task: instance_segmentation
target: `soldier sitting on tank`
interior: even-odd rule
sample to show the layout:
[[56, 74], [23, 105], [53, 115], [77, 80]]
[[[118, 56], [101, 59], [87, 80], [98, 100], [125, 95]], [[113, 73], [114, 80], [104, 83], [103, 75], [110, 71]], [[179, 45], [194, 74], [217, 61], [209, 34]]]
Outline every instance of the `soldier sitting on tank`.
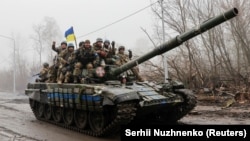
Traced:
[[57, 53], [54, 58], [53, 61], [53, 66], [52, 64], [49, 68], [49, 73], [48, 71], [49, 78], [48, 82], [51, 83], [56, 83], [57, 79], [57, 74], [60, 63], [59, 62], [58, 57], [67, 47], [67, 43], [66, 41], [62, 41], [60, 45], [61, 46], [56, 47], [56, 43], [54, 40], [52, 43], [52, 50], [53, 50]]
[[[124, 64], [131, 60], [132, 56], [132, 52], [131, 50], [127, 50], [129, 51], [129, 54], [125, 54], [125, 47], [123, 46], [119, 46], [118, 51], [118, 53], [116, 55], [116, 59], [117, 59], [115, 63], [115, 64], [119, 66]], [[131, 70], [132, 72], [136, 77], [136, 78], [139, 82], [143, 82], [145, 80], [139, 75], [139, 71], [137, 67], [133, 67]], [[128, 72], [124, 72], [127, 74], [122, 74], [122, 76], [125, 75], [123, 76], [131, 75], [127, 73], [129, 73], [129, 71], [126, 71]]]
[[72, 65], [75, 59], [74, 49], [74, 45], [73, 43], [69, 43], [67, 49], [62, 52], [58, 58], [59, 58], [60, 65], [58, 71], [59, 69], [58, 74], [59, 74], [58, 76], [57, 83], [61, 84], [62, 83], [70, 83], [71, 79], [71, 77]]
[[50, 83], [56, 83], [57, 81], [56, 82], [57, 76], [57, 68], [55, 68], [55, 64], [54, 64], [50, 66], [48, 70], [48, 78], [47, 82]]
[[81, 82], [81, 78], [83, 78], [86, 76], [82, 75], [83, 70], [84, 71], [87, 71], [89, 67], [90, 68], [94, 68], [92, 67], [97, 66], [98, 61], [99, 63], [99, 58], [97, 54], [93, 49], [90, 43], [90, 40], [85, 40], [85, 41], [82, 48], [77, 49], [75, 52], [75, 58], [76, 64], [74, 66], [73, 75], [74, 79], [74, 83], [78, 83]]
[[81, 48], [85, 47], [84, 46], [84, 41], [80, 41], [79, 43], [79, 47], [76, 51], [75, 49], [75, 52]]
[[[99, 65], [100, 65], [104, 67], [106, 64], [105, 65], [105, 60], [107, 53], [104, 51], [103, 46], [103, 40], [101, 38], [97, 38], [95, 43], [93, 45], [94, 51], [98, 54], [99, 58], [98, 61], [100, 62], [95, 63]], [[96, 67], [98, 66], [93, 66]]]
[[56, 45], [56, 43], [54, 40], [52, 43], [52, 51], [53, 49], [56, 53], [57, 51], [57, 54], [61, 54], [59, 53], [61, 52], [67, 48], [67, 42], [66, 41], [62, 41], [60, 46], [58, 47], [54, 46]]
[[113, 65], [115, 61], [113, 58], [116, 53], [115, 44], [114, 40], [113, 42], [112, 40], [111, 44], [109, 40], [105, 40], [103, 44], [103, 49], [106, 53], [104, 58], [105, 64], [108, 64]]
[[45, 62], [44, 64], [43, 62], [43, 67], [41, 71], [40, 71], [38, 75], [40, 77], [36, 79], [36, 82], [45, 82], [49, 79], [48, 78], [49, 64]]

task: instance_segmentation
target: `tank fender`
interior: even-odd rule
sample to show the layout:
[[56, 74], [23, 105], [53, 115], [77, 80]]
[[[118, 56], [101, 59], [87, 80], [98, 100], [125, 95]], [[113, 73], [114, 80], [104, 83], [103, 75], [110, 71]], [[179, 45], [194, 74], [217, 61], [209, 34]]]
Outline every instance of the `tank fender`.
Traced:
[[109, 97], [105, 96], [103, 99], [103, 105], [116, 105], [114, 103]]
[[130, 101], [139, 100], [139, 96], [138, 96], [137, 92], [131, 89], [118, 87], [107, 87], [102, 90], [102, 94], [104, 95], [104, 99], [105, 103], [103, 101], [103, 105], [106, 104], [113, 104], [111, 103], [115, 104], [123, 102]]
[[40, 90], [38, 89], [26, 89], [25, 91], [25, 95], [26, 95], [31, 99], [35, 100], [40, 101]]

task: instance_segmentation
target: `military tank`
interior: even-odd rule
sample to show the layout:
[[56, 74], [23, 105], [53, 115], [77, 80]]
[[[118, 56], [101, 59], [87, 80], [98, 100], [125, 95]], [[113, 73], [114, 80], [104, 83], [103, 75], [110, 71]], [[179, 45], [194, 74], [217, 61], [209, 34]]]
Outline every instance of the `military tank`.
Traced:
[[[99, 80], [91, 83], [75, 84], [71, 84], [65, 83], [61, 84], [53, 83], [31, 82], [27, 84], [27, 88], [24, 93], [29, 97], [29, 103], [34, 115], [37, 119], [86, 134], [93, 136], [107, 136], [112, 134], [119, 130], [122, 125], [126, 125], [138, 121], [157, 121], [163, 123], [171, 123], [176, 122], [187, 114], [196, 106], [197, 100], [195, 96], [191, 90], [185, 88], [181, 82], [170, 80], [162, 84], [157, 84], [145, 81], [146, 82], [139, 82], [135, 81], [133, 73], [127, 73], [134, 67], [156, 56], [176, 48], [184, 42], [220, 24], [234, 17], [238, 14], [238, 11], [235, 7], [222, 14], [205, 21], [198, 26], [162, 44], [151, 51], [143, 55], [120, 66], [107, 66], [104, 68], [97, 68], [94, 72], [98, 74], [104, 74], [92, 79], [94, 80]], [[126, 73], [128, 80], [130, 80], [125, 83], [119, 79]]]

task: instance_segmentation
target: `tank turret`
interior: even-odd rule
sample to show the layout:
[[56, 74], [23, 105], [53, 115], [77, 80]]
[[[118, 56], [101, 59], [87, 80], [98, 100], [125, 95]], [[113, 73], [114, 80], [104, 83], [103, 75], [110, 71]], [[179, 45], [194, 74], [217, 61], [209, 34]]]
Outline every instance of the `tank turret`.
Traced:
[[148, 60], [158, 55], [162, 54], [171, 50], [177, 47], [183, 43], [184, 42], [208, 30], [230, 19], [234, 17], [238, 14], [238, 10], [235, 8], [233, 8], [224, 13], [209, 19], [205, 21], [198, 26], [197, 26], [190, 30], [180, 35], [179, 35], [172, 39], [167, 42], [164, 43], [157, 47], [153, 50], [139, 57], [134, 60], [122, 65], [122, 66], [110, 70], [110, 76], [116, 76]]

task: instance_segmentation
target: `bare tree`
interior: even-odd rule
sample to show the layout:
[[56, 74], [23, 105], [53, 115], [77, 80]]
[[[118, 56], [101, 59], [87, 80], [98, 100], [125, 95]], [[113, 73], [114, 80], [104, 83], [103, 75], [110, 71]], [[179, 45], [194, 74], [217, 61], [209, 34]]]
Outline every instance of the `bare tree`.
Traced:
[[[249, 59], [250, 59], [249, 39], [247, 38], [249, 34], [249, 21], [244, 19], [248, 19], [250, 15], [248, 8], [250, 6], [250, 2], [246, 0], [241, 0], [237, 1], [231, 0], [224, 1], [216, 0], [212, 1], [208, 0], [177, 0], [173, 1], [169, 0], [164, 0], [164, 22], [167, 28], [165, 32], [169, 38], [182, 33], [198, 25], [205, 20], [215, 16], [224, 11], [232, 8], [233, 7], [240, 8], [239, 16], [224, 24], [218, 26], [208, 31], [197, 37], [186, 42], [178, 48], [168, 53], [168, 59], [169, 69], [171, 76], [184, 82], [191, 87], [202, 87], [207, 86], [211, 83], [215, 84], [225, 78], [230, 79], [234, 82], [242, 80], [246, 81], [246, 77], [250, 75]], [[161, 12], [161, 5], [155, 5], [151, 8], [155, 14], [160, 20], [162, 19]], [[158, 31], [162, 30], [160, 24], [156, 24], [155, 31], [156, 39], [160, 43], [162, 34]]]
[[34, 41], [34, 45], [33, 47], [35, 51], [39, 54], [39, 62], [40, 66], [42, 63], [42, 59], [43, 53], [47, 53], [46, 57], [49, 57], [48, 60], [51, 61], [53, 57], [53, 55], [51, 49], [51, 44], [53, 40], [55, 40], [62, 39], [62, 35], [59, 27], [55, 19], [51, 17], [45, 17], [42, 22], [36, 25], [33, 25], [34, 34], [31, 35], [31, 39]]

